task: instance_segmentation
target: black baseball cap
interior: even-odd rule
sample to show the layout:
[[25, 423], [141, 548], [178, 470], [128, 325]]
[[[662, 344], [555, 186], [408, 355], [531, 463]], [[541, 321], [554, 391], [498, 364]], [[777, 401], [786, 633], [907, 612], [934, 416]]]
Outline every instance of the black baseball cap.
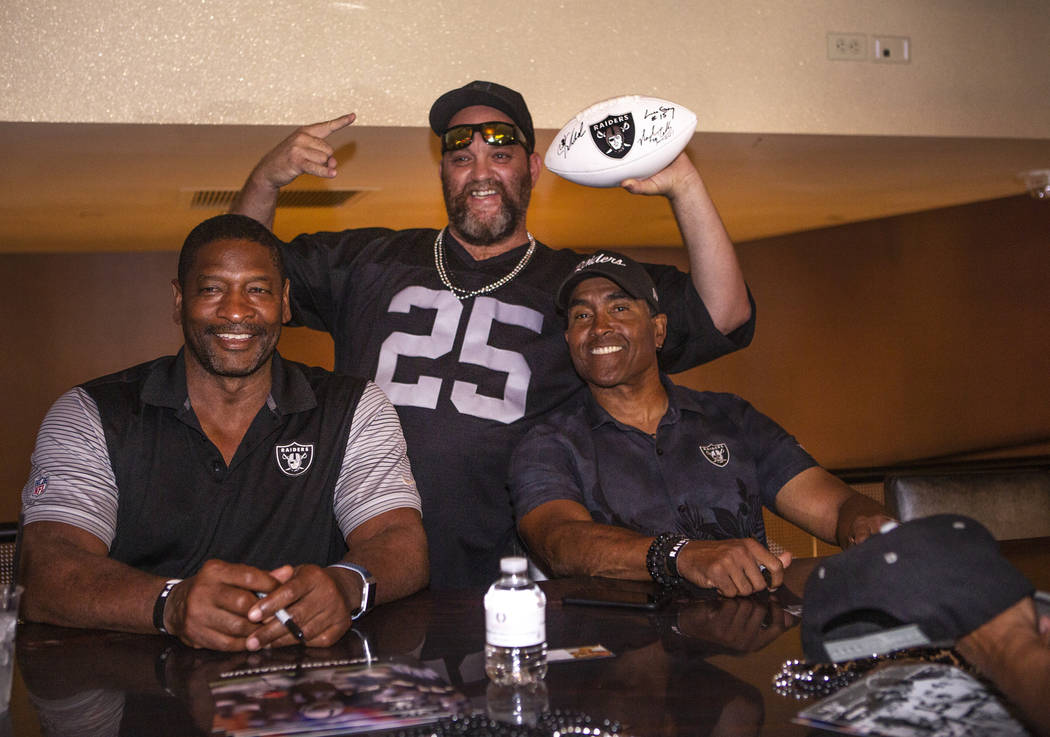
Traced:
[[611, 251], [603, 250], [596, 253], [580, 262], [560, 286], [556, 298], [556, 306], [564, 313], [575, 286], [584, 280], [595, 277], [605, 277], [619, 285], [630, 296], [636, 299], [644, 299], [655, 312], [659, 312], [658, 296], [654, 283], [645, 268], [640, 264], [627, 256]]
[[516, 91], [497, 83], [484, 81], [473, 81], [461, 87], [444, 93], [432, 105], [429, 115], [430, 128], [440, 137], [449, 127], [449, 122], [456, 113], [467, 107], [478, 105], [492, 107], [506, 114], [526, 137], [528, 151], [534, 151], [535, 137], [531, 115], [522, 95]]
[[1000, 554], [998, 544], [990, 532], [976, 521], [961, 515], [943, 514], [907, 521], [819, 564], [809, 576], [804, 592], [801, 631], [804, 654], [808, 662], [837, 662], [883, 654], [914, 647], [947, 647], [1034, 592], [1034, 586]]

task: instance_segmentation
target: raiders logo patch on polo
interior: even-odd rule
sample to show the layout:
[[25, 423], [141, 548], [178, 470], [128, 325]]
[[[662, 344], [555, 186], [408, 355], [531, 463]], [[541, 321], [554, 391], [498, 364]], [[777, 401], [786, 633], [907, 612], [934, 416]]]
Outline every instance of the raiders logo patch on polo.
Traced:
[[601, 121], [590, 126], [590, 131], [593, 141], [601, 153], [611, 158], [622, 159], [629, 151], [634, 144], [635, 128], [632, 113], [628, 112], [620, 115], [609, 115]]
[[306, 472], [311, 466], [314, 453], [314, 445], [294, 442], [289, 444], [275, 446], [277, 464], [282, 473], [289, 476], [299, 476]]
[[726, 443], [722, 442], [698, 446], [709, 462], [718, 467], [724, 467], [728, 464], [730, 456]]

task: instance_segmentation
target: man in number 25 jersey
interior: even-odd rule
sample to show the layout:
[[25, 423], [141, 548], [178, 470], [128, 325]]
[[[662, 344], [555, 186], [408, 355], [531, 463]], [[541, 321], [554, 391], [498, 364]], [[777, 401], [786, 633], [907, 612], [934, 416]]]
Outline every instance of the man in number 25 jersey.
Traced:
[[[441, 177], [449, 224], [440, 230], [370, 228], [299, 235], [283, 251], [290, 277], [294, 320], [333, 335], [337, 371], [375, 379], [398, 410], [423, 505], [423, 519], [430, 547], [431, 585], [438, 589], [488, 584], [498, 575], [498, 559], [516, 539], [506, 480], [510, 456], [517, 442], [540, 417], [586, 390], [573, 368], [563, 337], [564, 324], [554, 307], [554, 292], [584, 255], [544, 246], [525, 227], [529, 196], [542, 168], [530, 113], [521, 94], [496, 83], [474, 82], [443, 94], [431, 107], [429, 124], [442, 141]], [[645, 180], [626, 180], [622, 186], [633, 194], [666, 196], [670, 203], [689, 255], [689, 274], [667, 266], [647, 265], [672, 326], [661, 354], [661, 369], [674, 374], [748, 345], [754, 331], [754, 310], [732, 245], [697, 170], [684, 153], [663, 170]], [[353, 114], [298, 129], [259, 161], [231, 209], [272, 226], [278, 191], [303, 173], [333, 178], [338, 169], [326, 137], [354, 122]]]

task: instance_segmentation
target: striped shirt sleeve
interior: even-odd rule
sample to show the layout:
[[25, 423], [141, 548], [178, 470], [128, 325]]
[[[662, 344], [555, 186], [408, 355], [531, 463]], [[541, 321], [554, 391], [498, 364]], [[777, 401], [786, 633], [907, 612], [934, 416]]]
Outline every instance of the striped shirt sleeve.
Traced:
[[63, 394], [48, 411], [40, 428], [31, 461], [31, 475], [22, 492], [24, 523], [51, 521], [66, 523], [93, 534], [109, 547], [115, 535], [118, 500], [118, 491], [96, 403], [82, 388], [78, 387]]
[[421, 511], [421, 501], [410, 466], [406, 444], [396, 411], [383, 392], [377, 385], [369, 381], [355, 410], [342, 465], [334, 496], [334, 512], [344, 537], [349, 536], [356, 527], [379, 514], [399, 508], [411, 508]]

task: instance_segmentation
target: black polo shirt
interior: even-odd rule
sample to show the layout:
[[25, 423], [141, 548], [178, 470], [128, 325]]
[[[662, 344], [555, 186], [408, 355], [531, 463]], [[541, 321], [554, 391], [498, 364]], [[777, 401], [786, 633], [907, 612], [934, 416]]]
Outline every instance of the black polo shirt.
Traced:
[[751, 537], [767, 544], [761, 506], [774, 509], [776, 494], [789, 479], [817, 463], [790, 434], [738, 396], [723, 393], [699, 392], [675, 385], [665, 376], [660, 377], [668, 393], [669, 406], [654, 436], [615, 420], [595, 400], [587, 391], [579, 404], [553, 413], [529, 433], [515, 451], [511, 466], [511, 492], [517, 519], [545, 502], [561, 499], [576, 501], [587, 508], [596, 522], [625, 527], [650, 536], [670, 530], [694, 539], [737, 539]]
[[351, 422], [365, 382], [283, 359], [274, 353], [270, 397], [253, 420], [228, 467], [217, 447], [206, 437], [189, 403], [182, 351], [176, 357], [169, 356], [91, 381], [82, 387], [97, 403], [119, 494], [116, 531], [109, 555], [132, 566], [159, 575], [181, 577], [192, 576], [207, 559], [217, 558], [269, 569], [288, 563], [325, 565], [339, 559], [348, 549], [333, 512], [333, 492], [341, 469]]

